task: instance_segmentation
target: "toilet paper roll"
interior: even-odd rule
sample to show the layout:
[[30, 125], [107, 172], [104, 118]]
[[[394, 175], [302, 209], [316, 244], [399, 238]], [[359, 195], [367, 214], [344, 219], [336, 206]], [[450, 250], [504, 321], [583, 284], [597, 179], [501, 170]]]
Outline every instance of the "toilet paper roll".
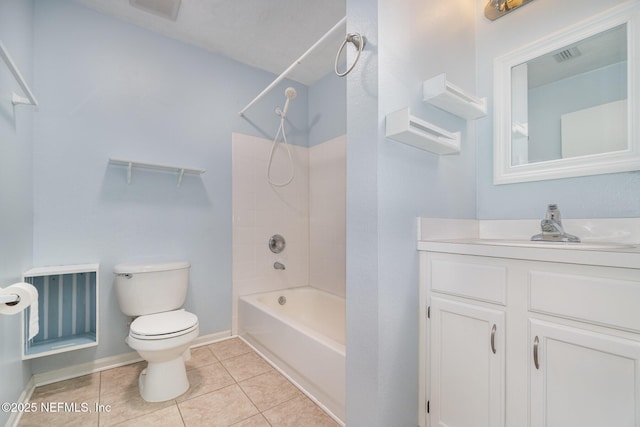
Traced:
[[0, 290], [0, 295], [9, 294], [18, 295], [20, 299], [18, 303], [14, 305], [4, 303], [0, 304], [0, 314], [5, 314], [7, 315], [19, 313], [25, 309], [33, 303], [38, 301], [38, 293], [36, 288], [32, 285], [28, 283], [20, 282], [21, 283], [16, 283]]
[[0, 288], [0, 296], [4, 294], [12, 295], [17, 295], [20, 300], [16, 303], [0, 303], [0, 314], [15, 314], [24, 310], [30, 306], [28, 322], [26, 326], [28, 329], [28, 339], [30, 340], [38, 334], [39, 328], [38, 290], [32, 285], [27, 283], [21, 282], [12, 285], [4, 289]]

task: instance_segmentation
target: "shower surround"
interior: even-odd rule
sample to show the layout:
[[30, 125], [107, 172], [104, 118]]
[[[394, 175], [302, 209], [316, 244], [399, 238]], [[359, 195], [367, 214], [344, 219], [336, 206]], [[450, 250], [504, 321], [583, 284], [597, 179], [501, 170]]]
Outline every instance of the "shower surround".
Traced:
[[[289, 185], [280, 188], [267, 182], [266, 171], [272, 140], [233, 133], [232, 138], [233, 178], [232, 191], [233, 223], [233, 333], [246, 335], [274, 363], [337, 417], [344, 418], [344, 375], [319, 380], [311, 373], [318, 371], [344, 372], [345, 364], [344, 340], [336, 345], [342, 349], [335, 351], [334, 344], [322, 345], [313, 352], [329, 352], [333, 356], [323, 358], [323, 366], [300, 363], [299, 355], [313, 343], [324, 343], [323, 327], [297, 326], [297, 321], [258, 308], [260, 304], [248, 304], [258, 296], [245, 297], [252, 294], [267, 295], [277, 290], [278, 295], [291, 288], [316, 290], [314, 295], [328, 295], [328, 299], [338, 301], [331, 306], [340, 311], [344, 320], [345, 301], [346, 136], [341, 136], [310, 147], [289, 146], [293, 160], [295, 177]], [[274, 154], [271, 175], [273, 182], [279, 183], [287, 180], [290, 175], [290, 164], [285, 147], [279, 143]], [[277, 254], [269, 250], [269, 239], [277, 233], [286, 239], [286, 250]], [[345, 326], [343, 321], [341, 325], [333, 328], [344, 338]], [[298, 313], [309, 313], [312, 307], [298, 306]], [[316, 306], [315, 299], [303, 299], [309, 306]], [[273, 337], [288, 337], [285, 346], [281, 338]], [[323, 320], [330, 325], [332, 316]], [[239, 304], [245, 309], [239, 311]]]
[[[290, 145], [296, 176], [287, 187], [270, 186], [266, 178], [266, 167], [272, 140], [235, 133], [232, 137], [233, 178], [232, 191], [233, 221], [233, 288], [234, 298], [233, 331], [237, 333], [237, 301], [240, 296], [256, 293], [303, 286], [311, 286], [341, 297], [345, 297], [345, 204], [346, 186], [345, 163], [346, 136], [341, 136], [311, 147]], [[285, 181], [289, 175], [290, 167], [286, 151], [281, 143], [275, 151], [271, 173], [274, 182]], [[273, 254], [268, 247], [269, 238], [275, 234], [281, 234], [286, 239], [286, 248], [281, 254]], [[272, 266], [276, 261], [284, 264], [286, 270], [277, 270]]]

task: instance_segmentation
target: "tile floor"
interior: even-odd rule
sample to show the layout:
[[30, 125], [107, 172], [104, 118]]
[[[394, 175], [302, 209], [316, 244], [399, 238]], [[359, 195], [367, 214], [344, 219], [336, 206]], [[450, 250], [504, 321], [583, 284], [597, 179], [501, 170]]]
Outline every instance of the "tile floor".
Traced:
[[[41, 409], [43, 403], [59, 410], [46, 412], [24, 413], [18, 426], [130, 426], [141, 427], [145, 426], [298, 427], [334, 427], [339, 425], [273, 368], [239, 338], [231, 339], [193, 349], [191, 359], [187, 364], [187, 373], [191, 386], [186, 393], [171, 401], [156, 403], [145, 402], [139, 395], [137, 384], [138, 374], [145, 366], [145, 361], [35, 388], [30, 401]], [[109, 407], [109, 411], [96, 409]]]

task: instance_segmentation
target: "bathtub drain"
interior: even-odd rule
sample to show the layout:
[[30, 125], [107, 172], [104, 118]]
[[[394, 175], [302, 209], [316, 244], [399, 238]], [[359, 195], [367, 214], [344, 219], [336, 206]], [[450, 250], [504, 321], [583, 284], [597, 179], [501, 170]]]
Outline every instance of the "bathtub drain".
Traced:
[[285, 296], [281, 296], [278, 298], [278, 302], [281, 306], [282, 305], [286, 304], [287, 300]]

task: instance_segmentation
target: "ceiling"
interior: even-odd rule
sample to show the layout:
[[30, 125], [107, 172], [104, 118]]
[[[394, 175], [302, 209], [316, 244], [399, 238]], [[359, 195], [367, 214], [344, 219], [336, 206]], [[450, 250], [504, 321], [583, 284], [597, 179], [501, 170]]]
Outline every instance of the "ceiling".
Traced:
[[[143, 4], [170, 6], [175, 0], [72, 0], [88, 7], [145, 28], [222, 55], [242, 63], [279, 75], [303, 54], [330, 29], [346, 15], [345, 0], [182, 0], [175, 21], [132, 6], [131, 2], [138, 1]], [[312, 84], [332, 70], [334, 66], [335, 56], [346, 32], [345, 25], [326, 40], [298, 66], [289, 73], [288, 77], [306, 85]]]
[[627, 30], [626, 25], [621, 25], [600, 33], [531, 60], [527, 62], [528, 72], [528, 81], [529, 89], [537, 87], [608, 66], [626, 61], [627, 57]]

